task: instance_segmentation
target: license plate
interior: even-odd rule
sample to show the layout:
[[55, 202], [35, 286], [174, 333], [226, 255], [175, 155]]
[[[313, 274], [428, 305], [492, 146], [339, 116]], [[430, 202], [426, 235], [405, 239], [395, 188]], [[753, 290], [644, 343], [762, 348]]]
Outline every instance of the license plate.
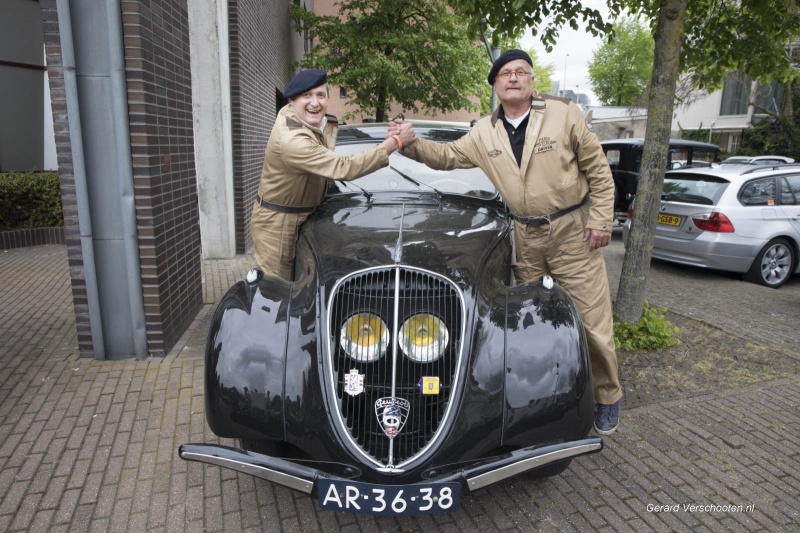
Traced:
[[395, 516], [450, 512], [458, 510], [460, 506], [461, 485], [457, 482], [425, 483], [409, 485], [381, 485], [350, 481], [319, 478], [318, 483], [318, 500], [320, 509], [385, 516]]
[[659, 213], [657, 221], [659, 225], [660, 224], [675, 226], [680, 226], [682, 218], [680, 216], [676, 216], [664, 214]]

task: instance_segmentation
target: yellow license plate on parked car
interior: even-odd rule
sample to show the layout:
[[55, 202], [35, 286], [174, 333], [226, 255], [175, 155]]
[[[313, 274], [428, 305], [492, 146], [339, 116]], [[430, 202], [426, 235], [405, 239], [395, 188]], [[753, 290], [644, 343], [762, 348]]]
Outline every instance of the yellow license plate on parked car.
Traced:
[[680, 226], [682, 220], [680, 216], [676, 216], [664, 214], [658, 214], [658, 218], [657, 220], [658, 224], [662, 224], [674, 226]]

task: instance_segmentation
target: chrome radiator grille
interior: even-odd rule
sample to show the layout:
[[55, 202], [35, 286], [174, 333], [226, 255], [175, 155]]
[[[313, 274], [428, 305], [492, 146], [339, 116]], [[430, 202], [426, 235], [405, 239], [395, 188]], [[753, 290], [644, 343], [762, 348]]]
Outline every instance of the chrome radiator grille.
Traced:
[[[340, 281], [332, 292], [329, 308], [329, 340], [333, 386], [338, 400], [339, 417], [351, 440], [371, 462], [380, 467], [400, 468], [419, 454], [436, 439], [437, 433], [449, 411], [451, 397], [457, 380], [463, 340], [464, 303], [460, 291], [449, 280], [433, 273], [407, 267], [384, 267], [356, 273]], [[371, 352], [350, 340], [355, 336], [373, 347]], [[426, 341], [437, 335], [439, 349], [428, 349]], [[426, 349], [420, 351], [419, 344], [425, 345]], [[407, 340], [404, 348], [401, 337]], [[382, 333], [386, 342], [381, 344]]]

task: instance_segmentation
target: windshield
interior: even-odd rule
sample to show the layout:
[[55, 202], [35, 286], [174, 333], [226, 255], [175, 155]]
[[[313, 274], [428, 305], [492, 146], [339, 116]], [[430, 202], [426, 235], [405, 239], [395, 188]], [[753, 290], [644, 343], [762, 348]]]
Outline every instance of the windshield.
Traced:
[[[395, 152], [389, 156], [390, 165], [351, 182], [341, 181], [331, 182], [336, 186], [329, 189], [329, 194], [358, 192], [358, 188], [349, 184], [355, 185], [370, 192], [398, 191], [402, 192], [415, 191], [430, 193], [440, 192], [446, 194], [455, 194], [490, 199], [497, 196], [497, 191], [484, 173], [479, 168], [438, 171]], [[358, 143], [352, 144], [336, 145], [335, 152], [341, 155], [352, 155], [372, 147], [378, 143]]]
[[662, 200], [705, 205], [715, 205], [722, 193], [730, 182], [721, 178], [712, 176], [702, 175], [680, 174], [682, 175], [669, 175], [665, 178], [663, 187]]

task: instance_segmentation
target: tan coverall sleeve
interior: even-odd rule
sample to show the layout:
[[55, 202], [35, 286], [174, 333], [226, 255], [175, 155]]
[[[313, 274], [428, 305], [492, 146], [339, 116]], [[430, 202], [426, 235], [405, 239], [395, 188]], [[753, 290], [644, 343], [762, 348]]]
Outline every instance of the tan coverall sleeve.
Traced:
[[613, 220], [614, 192], [615, 188], [611, 171], [601, 145], [595, 133], [587, 128], [584, 115], [576, 105], [569, 105], [569, 121], [573, 126], [571, 134], [573, 149], [577, 157], [578, 166], [586, 175], [592, 200], [586, 228], [604, 231], [611, 231]]
[[448, 143], [440, 143], [425, 139], [418, 138], [412, 143], [401, 151], [402, 154], [437, 170], [451, 170], [457, 168], [472, 168], [478, 166], [469, 155], [472, 142], [470, 133], [455, 141]]
[[308, 134], [298, 134], [290, 136], [282, 145], [281, 157], [285, 164], [296, 171], [320, 176], [325, 178], [348, 181], [353, 180], [368, 174], [388, 165], [389, 161], [385, 147], [379, 144], [363, 152], [347, 156], [339, 156], [333, 151], [320, 144]]

